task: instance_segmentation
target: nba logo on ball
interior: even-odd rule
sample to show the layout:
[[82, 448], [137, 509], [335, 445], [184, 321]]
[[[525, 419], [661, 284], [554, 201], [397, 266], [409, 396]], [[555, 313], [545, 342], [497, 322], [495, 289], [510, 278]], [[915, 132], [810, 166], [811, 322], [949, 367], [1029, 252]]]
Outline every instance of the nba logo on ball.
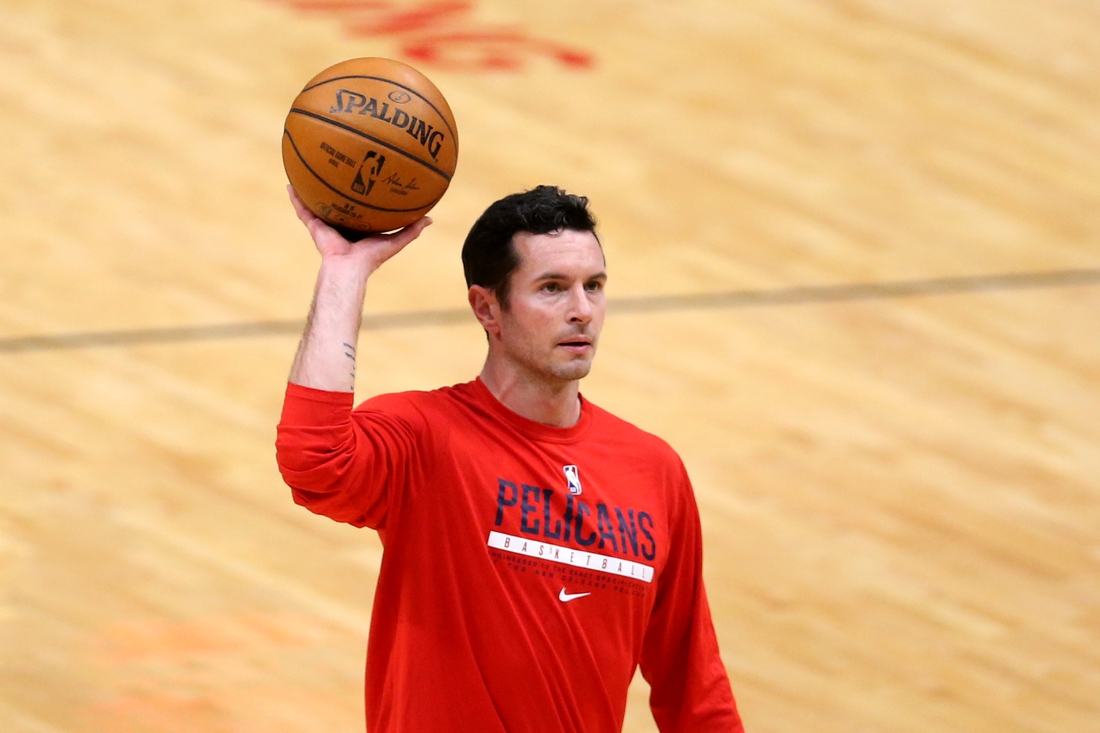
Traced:
[[567, 482], [569, 493], [573, 495], [580, 495], [582, 492], [577, 465], [565, 465], [563, 469]]

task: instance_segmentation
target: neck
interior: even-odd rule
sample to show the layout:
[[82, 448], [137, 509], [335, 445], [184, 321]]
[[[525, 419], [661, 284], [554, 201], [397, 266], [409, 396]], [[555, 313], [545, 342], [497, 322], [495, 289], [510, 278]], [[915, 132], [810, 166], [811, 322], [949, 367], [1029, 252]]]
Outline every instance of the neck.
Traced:
[[480, 379], [498, 401], [512, 411], [530, 420], [555, 427], [571, 427], [580, 420], [579, 384], [577, 380], [556, 382], [549, 382], [529, 376], [515, 369], [503, 368], [492, 359], [488, 359], [480, 375]]

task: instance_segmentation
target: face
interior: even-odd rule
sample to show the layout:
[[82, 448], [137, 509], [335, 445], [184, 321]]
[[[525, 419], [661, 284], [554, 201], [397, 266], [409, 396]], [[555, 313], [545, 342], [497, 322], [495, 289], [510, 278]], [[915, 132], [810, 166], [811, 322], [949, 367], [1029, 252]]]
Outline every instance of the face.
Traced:
[[603, 252], [594, 234], [567, 229], [553, 234], [518, 233], [513, 241], [521, 264], [509, 280], [509, 307], [499, 311], [499, 339], [496, 344], [502, 357], [532, 378], [548, 382], [572, 381], [586, 376], [591, 367], [605, 315], [605, 284], [607, 279]]

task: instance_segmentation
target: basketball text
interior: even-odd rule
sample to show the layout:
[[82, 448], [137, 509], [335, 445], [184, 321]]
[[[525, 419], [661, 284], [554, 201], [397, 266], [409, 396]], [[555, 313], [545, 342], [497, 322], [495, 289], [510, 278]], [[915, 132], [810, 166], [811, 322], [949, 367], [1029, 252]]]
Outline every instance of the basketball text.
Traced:
[[446, 136], [444, 132], [397, 107], [392, 108], [389, 102], [380, 102], [376, 99], [347, 89], [339, 89], [336, 93], [335, 105], [330, 109], [330, 114], [351, 114], [368, 115], [405, 131], [425, 148], [432, 158], [437, 160]]

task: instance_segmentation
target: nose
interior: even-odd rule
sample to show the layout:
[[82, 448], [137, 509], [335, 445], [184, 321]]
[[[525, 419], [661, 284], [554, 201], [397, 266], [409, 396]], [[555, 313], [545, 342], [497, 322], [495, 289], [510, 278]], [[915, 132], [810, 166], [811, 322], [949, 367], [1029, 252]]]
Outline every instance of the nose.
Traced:
[[592, 320], [593, 314], [593, 308], [583, 284], [578, 284], [571, 289], [569, 303], [568, 319], [570, 323], [586, 324]]

